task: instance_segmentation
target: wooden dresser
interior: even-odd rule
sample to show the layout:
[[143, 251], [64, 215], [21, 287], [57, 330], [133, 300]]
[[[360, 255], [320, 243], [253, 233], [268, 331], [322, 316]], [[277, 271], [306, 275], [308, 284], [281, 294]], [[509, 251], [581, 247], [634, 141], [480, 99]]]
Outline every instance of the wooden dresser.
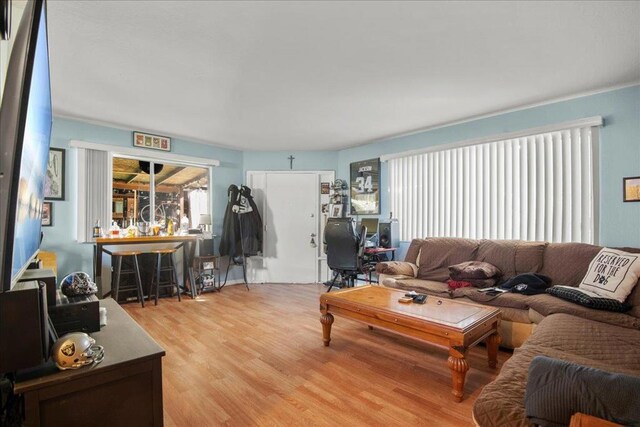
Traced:
[[104, 360], [99, 364], [74, 370], [60, 371], [55, 368], [50, 374], [31, 379], [21, 379], [15, 382], [14, 393], [24, 395], [26, 426], [96, 425], [163, 426], [162, 379], [162, 358], [166, 352], [111, 298], [100, 301], [100, 306], [107, 309], [107, 324], [98, 332], [90, 334], [98, 344], [104, 346], [105, 354]]

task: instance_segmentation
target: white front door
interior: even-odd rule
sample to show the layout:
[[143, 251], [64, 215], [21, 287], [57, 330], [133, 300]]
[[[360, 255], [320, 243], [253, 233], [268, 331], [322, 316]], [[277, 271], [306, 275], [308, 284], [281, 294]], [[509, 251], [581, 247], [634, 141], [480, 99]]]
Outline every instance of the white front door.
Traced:
[[317, 281], [318, 255], [318, 248], [311, 245], [312, 234], [315, 234], [314, 240], [316, 244], [320, 244], [318, 240], [319, 178], [317, 174], [311, 173], [266, 173], [263, 222], [265, 222], [264, 252], [266, 271], [266, 281], [278, 283], [308, 283]]

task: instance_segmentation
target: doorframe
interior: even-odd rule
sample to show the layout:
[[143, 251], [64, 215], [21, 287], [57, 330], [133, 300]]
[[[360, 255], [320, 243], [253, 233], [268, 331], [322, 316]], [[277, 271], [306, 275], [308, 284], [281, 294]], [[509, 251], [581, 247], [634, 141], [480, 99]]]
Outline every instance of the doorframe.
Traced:
[[[252, 175], [267, 174], [312, 174], [316, 176], [318, 193], [319, 197], [317, 203], [315, 214], [317, 219], [315, 229], [317, 249], [316, 258], [314, 265], [314, 277], [318, 280], [322, 280], [321, 275], [321, 264], [326, 259], [326, 255], [322, 252], [323, 243], [322, 236], [319, 235], [322, 228], [321, 222], [323, 218], [321, 210], [322, 203], [321, 199], [322, 195], [320, 191], [320, 185], [322, 181], [322, 175], [330, 175], [330, 182], [333, 183], [336, 178], [336, 170], [249, 170], [245, 172], [245, 184], [248, 186]], [[266, 247], [266, 240], [269, 236], [266, 227], [267, 221], [263, 217], [263, 236], [264, 234], [263, 248]], [[264, 199], [261, 208], [263, 214], [266, 210], [266, 199]]]

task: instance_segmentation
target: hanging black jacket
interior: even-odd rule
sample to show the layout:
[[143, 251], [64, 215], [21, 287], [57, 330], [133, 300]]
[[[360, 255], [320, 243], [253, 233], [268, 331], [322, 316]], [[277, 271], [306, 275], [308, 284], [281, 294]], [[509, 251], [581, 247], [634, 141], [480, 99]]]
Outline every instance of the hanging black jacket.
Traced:
[[222, 233], [219, 248], [220, 256], [229, 256], [233, 257], [243, 255], [239, 238], [240, 232], [238, 217], [233, 211], [233, 207], [239, 195], [239, 188], [233, 184], [228, 187], [228, 201], [224, 216]]
[[249, 256], [256, 255], [262, 251], [263, 243], [263, 223], [254, 200], [251, 194], [251, 189], [246, 186], [242, 186], [240, 190], [240, 197], [236, 208], [242, 239], [242, 246], [245, 255]]
[[243, 255], [248, 256], [256, 255], [262, 251], [263, 237], [262, 221], [253, 198], [249, 187], [243, 186], [239, 189], [236, 185], [233, 184], [228, 187], [228, 202], [223, 222], [223, 227], [220, 245], [220, 256], [238, 257]]

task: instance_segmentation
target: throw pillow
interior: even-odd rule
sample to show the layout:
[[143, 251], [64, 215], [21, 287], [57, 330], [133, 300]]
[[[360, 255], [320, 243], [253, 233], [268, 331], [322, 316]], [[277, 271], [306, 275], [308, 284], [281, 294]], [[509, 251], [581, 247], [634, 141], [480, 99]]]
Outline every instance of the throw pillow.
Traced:
[[596, 294], [591, 294], [576, 288], [567, 286], [554, 286], [547, 289], [547, 293], [562, 299], [587, 307], [599, 310], [603, 310], [615, 312], [625, 312], [632, 308], [630, 305], [622, 303], [615, 299], [598, 297]]
[[462, 263], [450, 266], [449, 267], [449, 274], [452, 281], [462, 281], [469, 282], [477, 287], [487, 287], [494, 286], [502, 275], [502, 272], [496, 267], [490, 263], [478, 261], [467, 261]]
[[611, 298], [623, 303], [636, 285], [640, 276], [640, 254], [634, 254], [610, 248], [603, 248], [590, 263], [589, 268], [586, 274], [579, 285], [579, 289], [594, 293], [599, 296], [605, 298]]

